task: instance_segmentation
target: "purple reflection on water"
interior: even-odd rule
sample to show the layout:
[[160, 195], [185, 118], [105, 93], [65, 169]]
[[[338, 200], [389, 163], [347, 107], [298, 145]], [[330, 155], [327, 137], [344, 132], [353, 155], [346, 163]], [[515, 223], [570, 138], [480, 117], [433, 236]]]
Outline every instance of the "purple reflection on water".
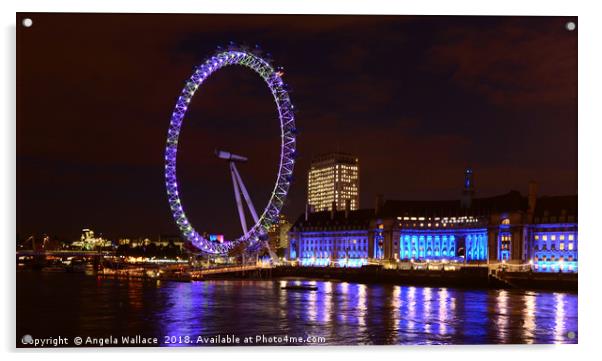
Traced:
[[[298, 280], [274, 281], [213, 281], [173, 286], [174, 306], [166, 310], [161, 320], [168, 324], [171, 333], [212, 334], [231, 332], [241, 335], [267, 334], [272, 335], [290, 334], [324, 336], [329, 344], [472, 344], [497, 343], [575, 343], [576, 339], [569, 339], [566, 333], [577, 330], [577, 295], [573, 294], [499, 290], [474, 290], [386, 285], [368, 285], [351, 283]], [[316, 285], [317, 291], [281, 289], [288, 285]]]
[[[98, 281], [92, 277], [77, 277], [65, 274], [43, 275], [18, 275], [17, 304], [18, 335], [21, 331], [41, 336], [54, 334], [75, 335], [84, 332], [91, 335], [141, 334], [145, 336], [211, 336], [232, 334], [242, 337], [271, 336], [324, 337], [327, 344], [485, 344], [508, 343], [577, 343], [577, 294], [503, 290], [468, 290], [390, 285], [369, 285], [341, 282], [300, 280], [228, 281], [224, 280], [187, 283], [146, 283], [110, 280]], [[282, 289], [285, 285], [317, 285], [317, 291]], [[576, 335], [572, 339], [567, 336], [572, 332]]]

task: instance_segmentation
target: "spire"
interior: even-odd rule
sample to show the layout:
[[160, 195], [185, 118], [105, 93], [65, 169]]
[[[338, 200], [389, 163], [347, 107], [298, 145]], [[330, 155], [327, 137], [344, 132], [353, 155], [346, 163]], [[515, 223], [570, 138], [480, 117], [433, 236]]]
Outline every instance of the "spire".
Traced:
[[474, 192], [474, 187], [473, 172], [471, 168], [469, 166], [465, 171], [464, 191], [469, 191]]
[[470, 208], [472, 204], [472, 200], [475, 192], [474, 187], [473, 171], [471, 167], [467, 167], [464, 173], [464, 185], [461, 200], [461, 204], [462, 208]]

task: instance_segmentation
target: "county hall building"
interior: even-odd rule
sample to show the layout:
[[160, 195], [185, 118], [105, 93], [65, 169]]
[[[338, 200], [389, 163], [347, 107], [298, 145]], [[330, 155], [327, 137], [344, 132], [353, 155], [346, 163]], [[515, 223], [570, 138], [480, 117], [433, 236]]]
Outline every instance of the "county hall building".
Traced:
[[[314, 212], [311, 204], [292, 226], [289, 236], [288, 260], [297, 262], [302, 266], [359, 267], [373, 263], [402, 264], [412, 263], [451, 264], [505, 264], [509, 267], [518, 267], [539, 272], [578, 272], [577, 196], [537, 197], [537, 183], [529, 183], [529, 193], [525, 196], [516, 191], [491, 197], [481, 198], [474, 197], [473, 170], [467, 169], [464, 175], [464, 182], [460, 200], [416, 201], [384, 200], [379, 196], [373, 209], [353, 209], [350, 197], [345, 197], [342, 209], [336, 196], [328, 210]], [[318, 180], [323, 187], [327, 188], [326, 181]], [[322, 204], [321, 209], [327, 208]]]

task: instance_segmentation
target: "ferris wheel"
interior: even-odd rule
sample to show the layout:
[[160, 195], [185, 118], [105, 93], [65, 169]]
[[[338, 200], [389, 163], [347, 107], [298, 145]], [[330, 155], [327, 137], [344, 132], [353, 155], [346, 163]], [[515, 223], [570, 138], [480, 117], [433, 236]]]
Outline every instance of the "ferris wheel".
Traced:
[[[227, 50], [220, 50], [195, 69], [178, 98], [170, 121], [165, 152], [165, 177], [168, 201], [174, 219], [183, 236], [204, 254], [225, 255], [234, 245], [243, 244], [250, 250], [257, 250], [266, 244], [268, 230], [277, 222], [290, 187], [295, 160], [296, 132], [293, 107], [284, 82], [281, 68], [275, 68], [257, 52], [232, 47]], [[273, 95], [280, 125], [280, 158], [275, 184], [268, 202], [263, 211], [259, 216], [254, 208], [235, 163], [247, 161], [246, 157], [237, 155], [224, 151], [216, 151], [216, 156], [229, 162], [236, 202], [243, 232], [239, 238], [221, 243], [212, 241], [197, 232], [189, 221], [184, 211], [179, 195], [176, 168], [178, 141], [182, 124], [192, 97], [207, 78], [217, 71], [231, 65], [243, 66], [253, 71], [263, 79]], [[240, 192], [242, 193], [251, 214], [254, 223], [251, 227], [247, 226]]]

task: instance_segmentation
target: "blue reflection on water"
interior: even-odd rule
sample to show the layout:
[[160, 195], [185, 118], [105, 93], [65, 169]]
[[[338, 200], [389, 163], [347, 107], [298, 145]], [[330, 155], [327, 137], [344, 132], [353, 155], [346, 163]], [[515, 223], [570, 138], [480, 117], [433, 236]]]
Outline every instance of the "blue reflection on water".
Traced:
[[[504, 290], [463, 290], [455, 289], [301, 280], [296, 279], [253, 281], [211, 281], [187, 283], [146, 283], [105, 279], [66, 274], [31, 273], [18, 275], [17, 304], [17, 332], [49, 337], [58, 334], [69, 336], [87, 335], [99, 337], [137, 335], [162, 338], [166, 336], [184, 337], [211, 336], [233, 334], [240, 337], [271, 336], [323, 336], [327, 344], [473, 344], [520, 343], [577, 343], [577, 294]], [[316, 285], [317, 291], [281, 289], [292, 284]]]
[[[169, 334], [212, 335], [232, 333], [243, 336], [260, 334], [283, 335], [324, 336], [328, 344], [451, 344], [522, 343], [576, 343], [578, 338], [570, 339], [566, 336], [569, 331], [577, 332], [577, 294], [498, 290], [463, 290], [440, 288], [387, 285], [370, 285], [341, 282], [297, 280], [273, 281], [211, 281], [188, 284], [170, 284], [157, 291], [166, 292], [170, 301], [159, 313], [159, 324]], [[317, 285], [318, 291], [281, 289], [287, 285]]]

